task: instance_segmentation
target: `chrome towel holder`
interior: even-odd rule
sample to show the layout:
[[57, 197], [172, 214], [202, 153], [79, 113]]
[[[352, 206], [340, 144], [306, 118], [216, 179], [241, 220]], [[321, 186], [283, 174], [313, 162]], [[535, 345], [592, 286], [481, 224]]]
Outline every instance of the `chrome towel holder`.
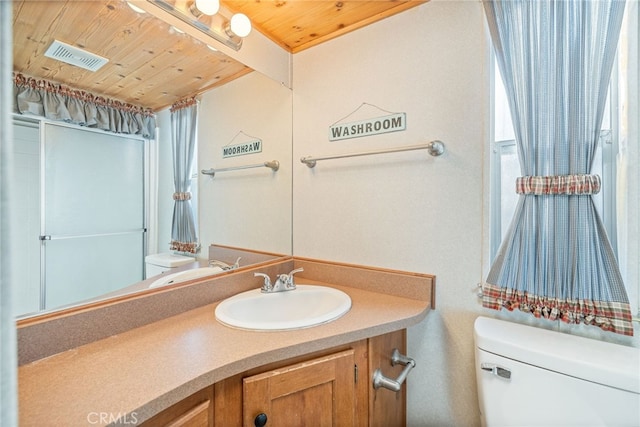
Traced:
[[400, 391], [401, 387], [409, 373], [416, 365], [415, 360], [404, 355], [401, 354], [397, 348], [393, 350], [391, 358], [391, 365], [394, 366], [397, 364], [403, 364], [405, 367], [398, 377], [394, 380], [384, 376], [380, 368], [376, 369], [373, 375], [373, 386], [375, 390], [382, 387], [390, 390], [396, 392]]
[[445, 147], [443, 141], [435, 140], [425, 144], [377, 150], [354, 153], [342, 154], [318, 157], [311, 156], [303, 157], [299, 160], [310, 168], [316, 167], [316, 161], [353, 157], [371, 155], [391, 153], [427, 149], [430, 155], [436, 157], [441, 155], [445, 152]]

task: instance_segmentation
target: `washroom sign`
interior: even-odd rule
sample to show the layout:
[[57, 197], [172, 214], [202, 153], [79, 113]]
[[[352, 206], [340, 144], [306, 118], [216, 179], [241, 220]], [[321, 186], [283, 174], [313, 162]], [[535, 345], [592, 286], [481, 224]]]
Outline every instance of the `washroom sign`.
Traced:
[[335, 141], [387, 133], [406, 130], [406, 113], [395, 113], [391, 115], [382, 116], [348, 123], [337, 123], [329, 127], [329, 141]]

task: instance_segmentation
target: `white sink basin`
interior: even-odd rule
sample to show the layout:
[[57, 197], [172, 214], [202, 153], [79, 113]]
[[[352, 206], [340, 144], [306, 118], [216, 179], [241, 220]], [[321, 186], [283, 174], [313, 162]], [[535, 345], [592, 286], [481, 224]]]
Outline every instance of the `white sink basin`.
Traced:
[[346, 293], [333, 288], [311, 285], [297, 285], [296, 290], [272, 293], [262, 293], [260, 289], [256, 289], [238, 294], [223, 301], [216, 307], [215, 314], [217, 320], [225, 325], [242, 329], [259, 330], [289, 330], [310, 327], [335, 320], [349, 311], [351, 307], [351, 299]]
[[219, 267], [201, 267], [203, 268], [192, 269], [170, 274], [166, 275], [161, 275], [160, 278], [151, 283], [150, 288], [155, 288], [186, 281], [217, 274], [225, 270]]

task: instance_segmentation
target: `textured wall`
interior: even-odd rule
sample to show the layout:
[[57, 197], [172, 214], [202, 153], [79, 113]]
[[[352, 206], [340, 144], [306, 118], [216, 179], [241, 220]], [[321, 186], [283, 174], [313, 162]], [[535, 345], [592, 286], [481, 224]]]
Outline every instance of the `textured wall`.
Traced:
[[[436, 310], [421, 324], [409, 330], [409, 354], [418, 362], [408, 381], [408, 426], [472, 426], [479, 423], [473, 366], [472, 323], [481, 310], [472, 288], [482, 277], [483, 230], [483, 185], [487, 138], [488, 76], [484, 17], [480, 2], [441, 2], [436, 0], [294, 56], [294, 255], [436, 274]], [[364, 102], [392, 112], [407, 112], [407, 131], [333, 142], [327, 140], [328, 127], [338, 121], [346, 122], [388, 114], [367, 105], [341, 121]], [[318, 162], [314, 170], [295, 162], [303, 156], [354, 152], [422, 143], [439, 138], [446, 144], [446, 154], [436, 159], [421, 151]]]

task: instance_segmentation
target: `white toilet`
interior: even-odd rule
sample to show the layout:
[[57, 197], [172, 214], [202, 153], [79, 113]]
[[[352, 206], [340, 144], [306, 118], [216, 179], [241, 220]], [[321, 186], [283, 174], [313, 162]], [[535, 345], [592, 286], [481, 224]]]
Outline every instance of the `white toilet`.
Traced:
[[176, 268], [196, 261], [196, 258], [170, 253], [160, 253], [158, 254], [153, 254], [145, 256], [145, 278], [149, 278], [169, 271], [174, 271]]
[[474, 330], [476, 373], [482, 425], [490, 427], [587, 427], [596, 426], [619, 427], [640, 426], [640, 349], [595, 340], [489, 318], [480, 317], [475, 321]]

